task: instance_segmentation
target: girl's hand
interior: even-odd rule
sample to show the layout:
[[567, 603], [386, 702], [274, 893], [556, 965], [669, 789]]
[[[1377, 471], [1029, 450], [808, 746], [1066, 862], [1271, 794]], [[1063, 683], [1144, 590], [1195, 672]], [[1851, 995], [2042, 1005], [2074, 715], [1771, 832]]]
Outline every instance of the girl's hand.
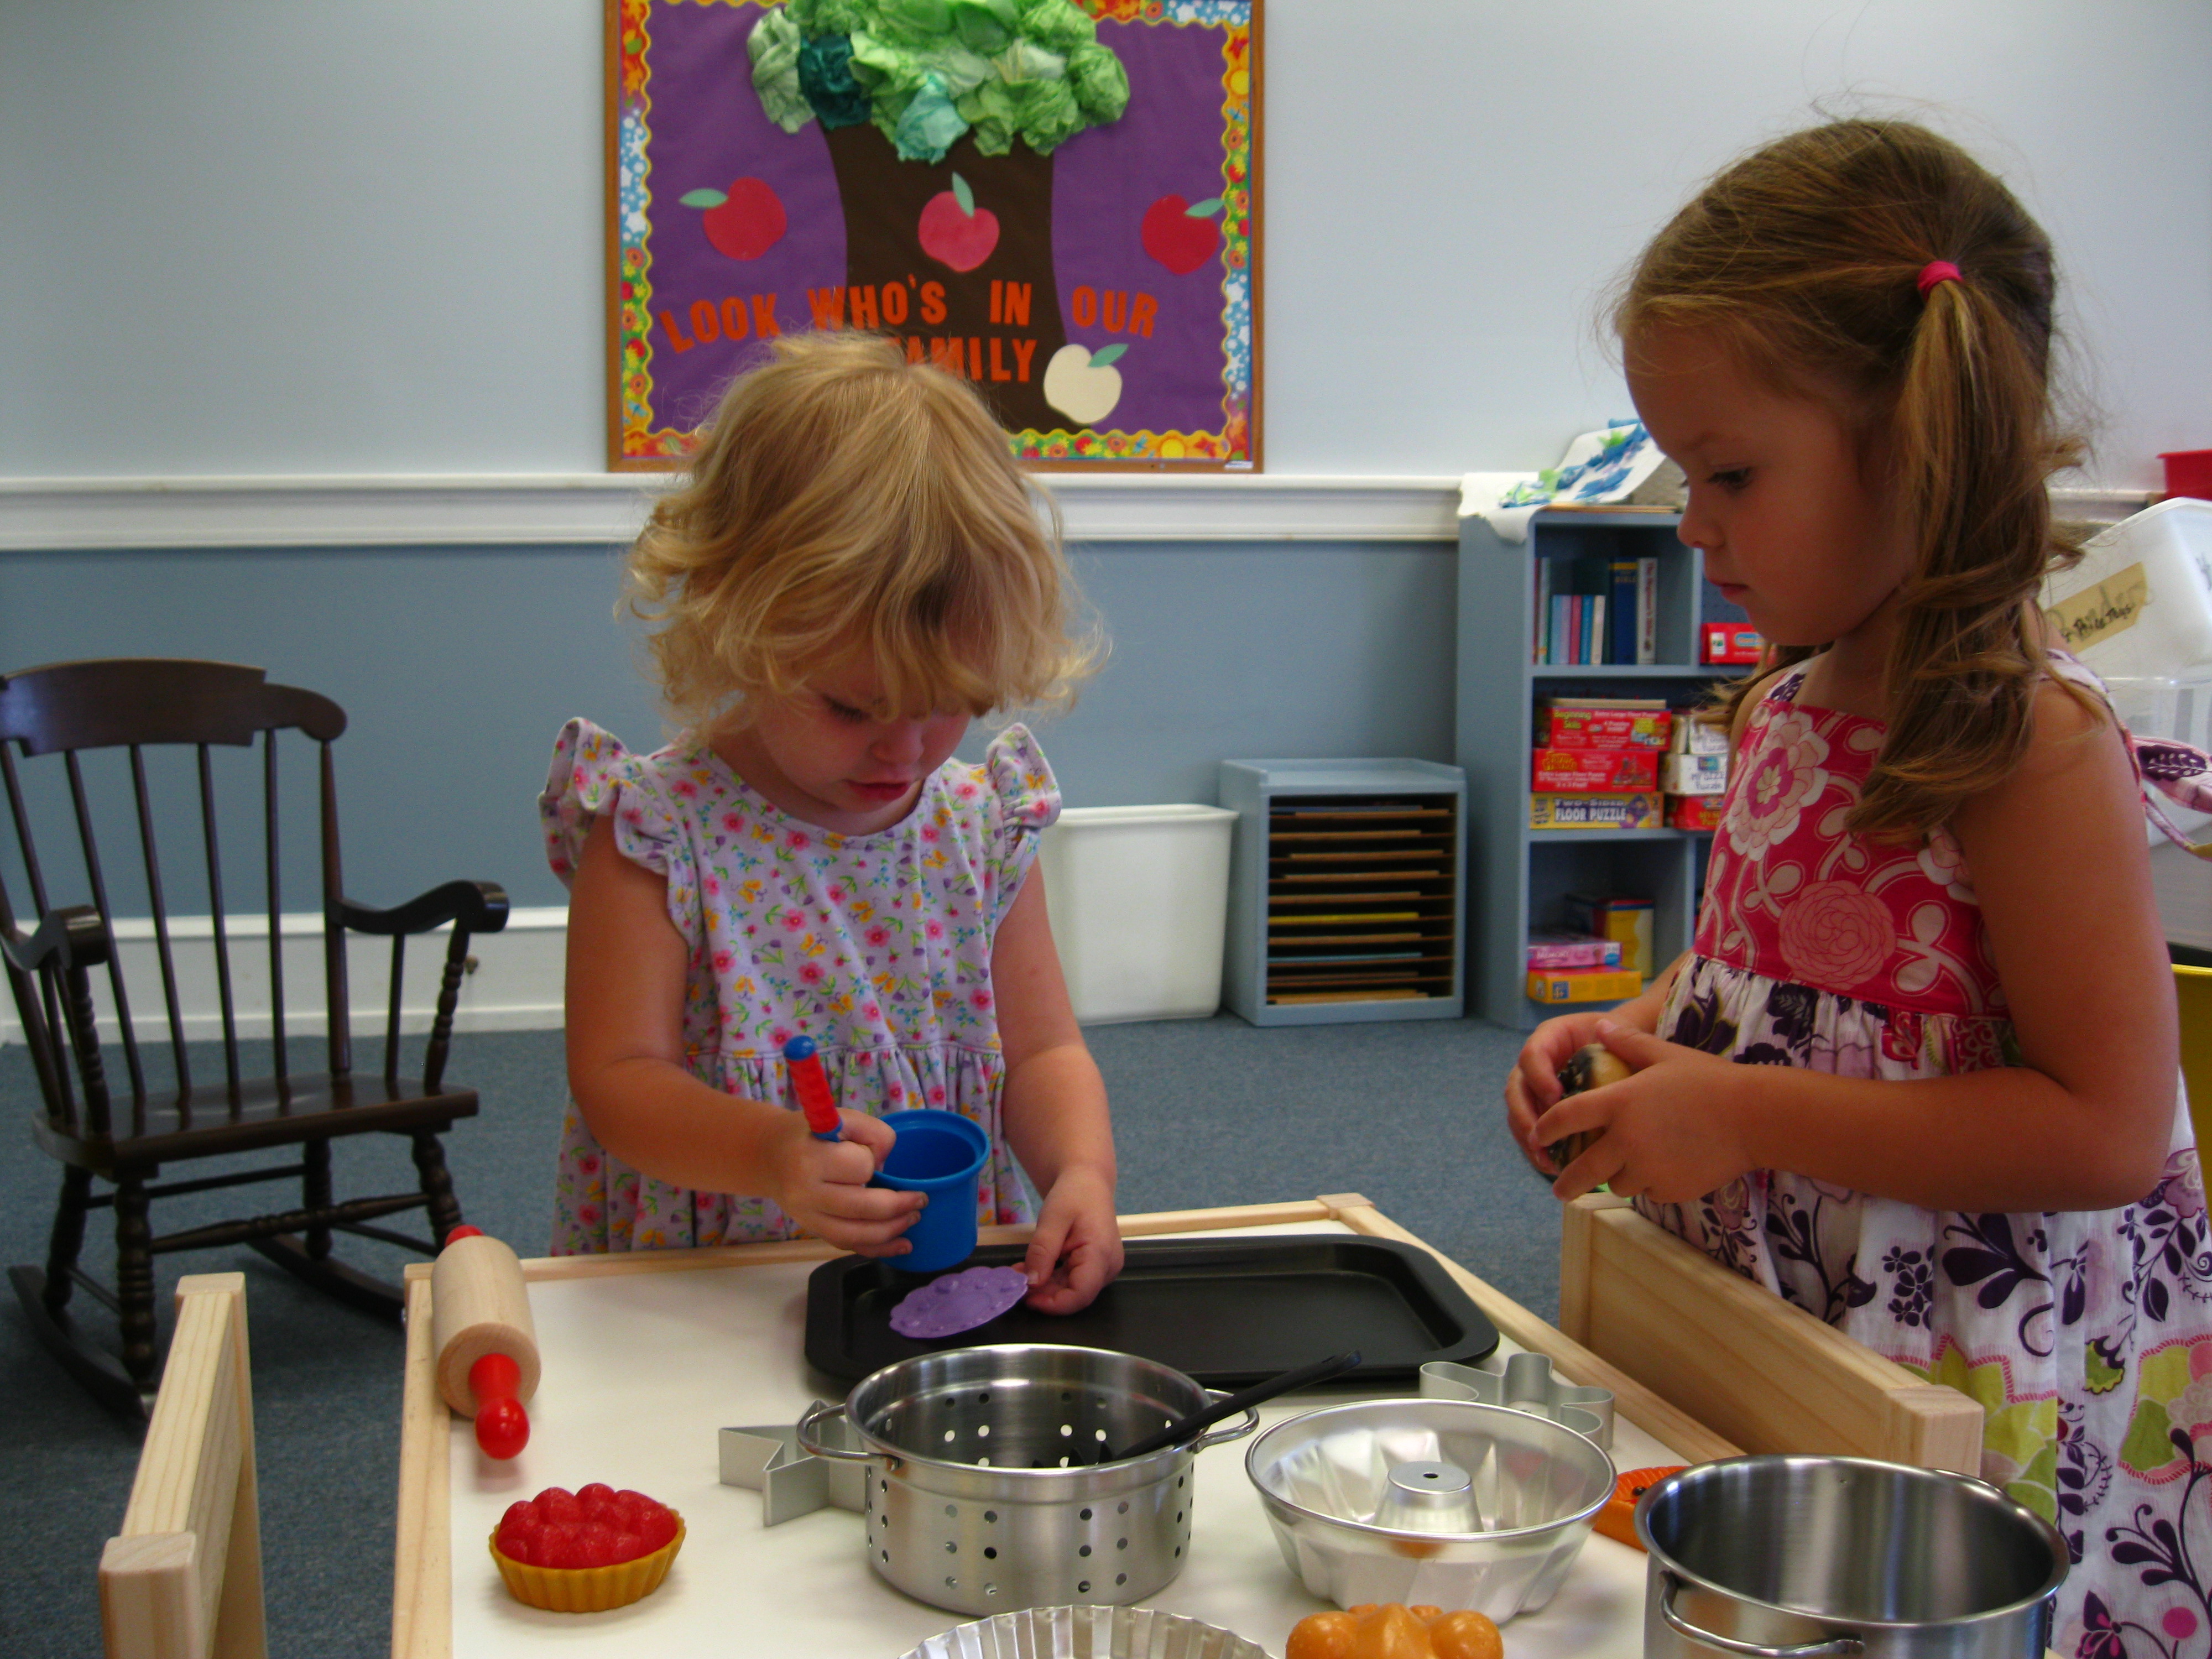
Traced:
[[1027, 1302], [1042, 1312], [1070, 1315], [1088, 1305], [1121, 1268], [1125, 1254], [1118, 1231], [1113, 1181], [1086, 1165], [1073, 1165], [1064, 1170], [1047, 1195], [1024, 1263], [1031, 1287]]
[[1673, 983], [1690, 956], [1686, 951], [1650, 981], [1642, 994], [1607, 1011], [1571, 1013], [1545, 1021], [1530, 1034], [1507, 1080], [1504, 1091], [1510, 1133], [1533, 1167], [1550, 1179], [1560, 1173], [1545, 1149], [1559, 1138], [1537, 1133], [1536, 1121], [1559, 1101], [1562, 1091], [1556, 1075], [1577, 1050], [1600, 1039], [1601, 1029], [1616, 1029], [1649, 1034], [1656, 1030]]
[[1507, 1079], [1504, 1091], [1510, 1132], [1531, 1165], [1547, 1178], [1556, 1178], [1560, 1173], [1545, 1148], [1559, 1136], [1538, 1133], [1538, 1120], [1561, 1098], [1562, 1091], [1556, 1074], [1580, 1048], [1600, 1039], [1601, 1028], [1619, 1024], [1608, 1014], [1586, 1012], [1560, 1016], [1543, 1022], [1530, 1034]]
[[895, 1131], [878, 1120], [858, 1112], [840, 1109], [842, 1140], [819, 1141], [808, 1131], [802, 1114], [789, 1111], [778, 1127], [770, 1154], [775, 1188], [768, 1195], [806, 1231], [838, 1247], [869, 1256], [896, 1257], [913, 1249], [902, 1237], [927, 1201], [927, 1194], [867, 1186], [896, 1139]]
[[1540, 1146], [1577, 1132], [1595, 1132], [1598, 1137], [1554, 1182], [1554, 1195], [1566, 1202], [1607, 1182], [1621, 1197], [1644, 1196], [1662, 1203], [1685, 1203], [1717, 1189], [1755, 1166], [1736, 1127], [1735, 1108], [1744, 1069], [1724, 1059], [1670, 1042], [1608, 1018], [1599, 1018], [1594, 1032], [1598, 1042], [1636, 1070], [1632, 1078], [1563, 1100], [1536, 1118], [1532, 1137]]

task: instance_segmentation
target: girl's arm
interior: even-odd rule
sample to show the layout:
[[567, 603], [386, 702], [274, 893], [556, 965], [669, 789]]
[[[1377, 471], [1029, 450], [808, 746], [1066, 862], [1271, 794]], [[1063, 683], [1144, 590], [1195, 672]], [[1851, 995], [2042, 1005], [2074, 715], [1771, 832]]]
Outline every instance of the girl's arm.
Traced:
[[666, 914], [666, 880], [622, 855], [604, 816], [590, 830], [572, 889], [568, 938], [566, 1006], [567, 1056], [571, 1091], [592, 1133], [610, 1154], [653, 1179], [694, 1190], [768, 1197], [812, 1232], [844, 1249], [874, 1255], [902, 1255], [910, 1248], [902, 1237], [923, 1196], [866, 1186], [895, 1135], [866, 1114], [844, 1111], [842, 1142], [815, 1141], [799, 1113], [723, 1093], [693, 1077], [684, 1062], [683, 1015], [690, 948]]
[[1007, 1142], [1045, 1200], [1024, 1264], [1032, 1285], [1030, 1303], [1045, 1312], [1068, 1313], [1085, 1307], [1120, 1270], [1122, 1260], [1115, 1202], [1117, 1172], [1105, 1088], [1073, 1015], [1050, 929], [1042, 875], [1033, 863], [993, 943], [993, 985], [1007, 1071], [1001, 1115]]
[[2176, 1107], [2178, 1036], [2170, 966], [2156, 918], [2135, 776], [2117, 732], [2053, 684], [2039, 692], [2028, 755], [2012, 777], [1963, 808], [1954, 823], [1971, 872], [2021, 1049], [2022, 1065], [1905, 1083], [1846, 1079], [1790, 1067], [1741, 1066], [1630, 1031], [1607, 1035], [1607, 1045], [1643, 1071], [1625, 1082], [1565, 1102], [1535, 1126], [1540, 1139], [1603, 1125], [1609, 1131], [1571, 1167], [1554, 1190], [1570, 1198], [1602, 1182], [1663, 1201], [1686, 1201], [1753, 1168], [1774, 1167], [1930, 1208], [2016, 1212], [2109, 1208], [2140, 1199], [2159, 1178]]

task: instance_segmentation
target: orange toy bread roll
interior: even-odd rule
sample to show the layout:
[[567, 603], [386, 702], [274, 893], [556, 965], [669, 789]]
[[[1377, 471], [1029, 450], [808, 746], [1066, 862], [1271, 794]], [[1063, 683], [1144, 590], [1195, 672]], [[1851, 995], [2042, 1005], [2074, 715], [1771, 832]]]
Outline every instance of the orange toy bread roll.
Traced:
[[526, 1287], [518, 1257], [507, 1244], [486, 1235], [453, 1238], [437, 1256], [432, 1270], [433, 1343], [439, 1392], [453, 1412], [475, 1418], [479, 1406], [468, 1378], [471, 1366], [486, 1354], [503, 1353], [514, 1361], [520, 1374], [514, 1398], [526, 1403], [534, 1394], [540, 1377], [540, 1359]]
[[1446, 1612], [1432, 1606], [1361, 1603], [1344, 1611], [1315, 1613], [1299, 1620], [1289, 1634], [1285, 1659], [1504, 1659], [1502, 1638], [1495, 1623], [1482, 1613], [1469, 1610]]

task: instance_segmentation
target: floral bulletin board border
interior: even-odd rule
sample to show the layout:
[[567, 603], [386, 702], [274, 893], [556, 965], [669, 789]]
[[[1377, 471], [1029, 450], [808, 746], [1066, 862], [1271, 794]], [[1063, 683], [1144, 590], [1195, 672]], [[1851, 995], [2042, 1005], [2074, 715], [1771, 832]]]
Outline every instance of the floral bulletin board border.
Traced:
[[900, 340], [908, 356], [965, 375], [990, 402], [1025, 462], [1066, 470], [1251, 470], [1260, 465], [1259, 0], [608, 0], [609, 465], [617, 471], [677, 468], [727, 380], [759, 360], [774, 336], [811, 327], [866, 327]]

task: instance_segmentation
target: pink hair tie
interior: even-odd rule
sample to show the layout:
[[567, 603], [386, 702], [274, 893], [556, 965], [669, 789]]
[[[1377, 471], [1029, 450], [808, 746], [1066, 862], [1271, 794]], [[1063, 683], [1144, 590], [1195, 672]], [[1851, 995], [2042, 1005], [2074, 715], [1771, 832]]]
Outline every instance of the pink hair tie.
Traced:
[[1919, 295], [1925, 299], [1934, 288], [1944, 283], [1962, 281], [1962, 274], [1956, 264], [1943, 260], [1933, 260], [1923, 266], [1917, 276], [1917, 286]]

